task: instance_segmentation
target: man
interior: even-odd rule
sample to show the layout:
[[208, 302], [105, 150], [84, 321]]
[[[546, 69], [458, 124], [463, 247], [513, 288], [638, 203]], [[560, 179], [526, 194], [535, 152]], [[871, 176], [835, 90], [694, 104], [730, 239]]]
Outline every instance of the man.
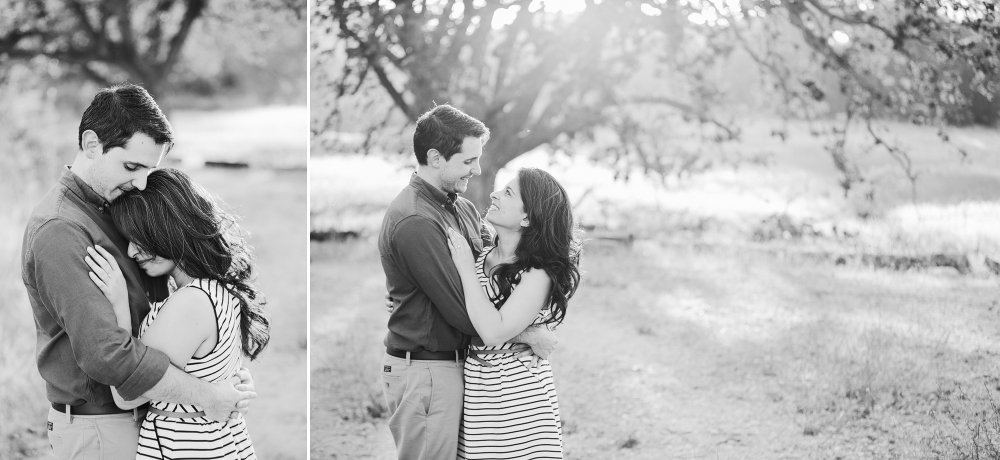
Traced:
[[[467, 347], [476, 333], [466, 311], [460, 276], [452, 261], [447, 244], [446, 229], [451, 227], [461, 232], [477, 254], [483, 247], [482, 226], [479, 213], [471, 202], [456, 195], [466, 191], [469, 179], [481, 173], [479, 161], [490, 132], [482, 122], [448, 105], [441, 105], [418, 118], [412, 146], [419, 165], [408, 185], [390, 204], [384, 217], [378, 243], [392, 309], [388, 323], [382, 376], [384, 393], [390, 414], [389, 423], [400, 459], [456, 459], [464, 389], [463, 370]], [[513, 340], [531, 345], [538, 355], [546, 355], [555, 344], [555, 337], [544, 328], [530, 328]]]
[[[149, 309], [149, 300], [162, 300], [167, 293], [166, 279], [149, 279], [127, 255], [128, 242], [115, 228], [106, 207], [126, 190], [146, 188], [146, 175], [157, 166], [173, 144], [171, 127], [151, 96], [142, 88], [128, 83], [101, 90], [84, 113], [78, 131], [79, 151], [71, 167], [64, 171], [58, 182], [34, 208], [25, 231], [22, 249], [22, 275], [36, 323], [38, 369], [46, 383], [47, 397], [52, 404], [48, 418], [49, 439], [56, 458], [135, 459], [138, 438], [137, 413], [116, 407], [109, 386], [114, 386], [127, 401], [142, 396], [157, 400], [199, 405], [213, 420], [226, 420], [232, 411], [244, 412], [255, 393], [236, 389], [230, 384], [213, 385], [171, 366], [165, 353], [147, 347], [118, 326], [110, 302], [90, 278], [85, 258], [88, 247], [100, 246], [112, 253], [126, 278], [134, 332]], [[252, 380], [246, 380], [243, 389], [252, 389]]]

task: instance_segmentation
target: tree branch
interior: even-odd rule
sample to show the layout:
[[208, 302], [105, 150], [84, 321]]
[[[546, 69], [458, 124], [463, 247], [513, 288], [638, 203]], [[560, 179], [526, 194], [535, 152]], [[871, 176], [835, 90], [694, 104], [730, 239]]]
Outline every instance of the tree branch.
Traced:
[[382, 86], [389, 94], [396, 106], [400, 108], [410, 121], [415, 123], [419, 115], [415, 113], [413, 109], [404, 99], [401, 93], [395, 87], [389, 78], [381, 64], [377, 62], [377, 56], [371, 56], [368, 61], [370, 66], [375, 72]]
[[82, 71], [88, 78], [102, 86], [111, 86], [112, 84], [108, 78], [98, 72], [89, 65], [89, 63], [81, 63], [80, 67]]
[[92, 40], [96, 43], [102, 41], [102, 37], [97, 32], [90, 22], [89, 17], [84, 6], [80, 2], [79, 0], [73, 0], [69, 2], [69, 8], [74, 14], [81, 25], [84, 31], [89, 37]]
[[186, 0], [187, 8], [185, 11], [177, 32], [169, 41], [169, 51], [164, 61], [157, 66], [160, 75], [166, 75], [174, 66], [178, 60], [182, 49], [190, 33], [193, 24], [197, 18], [201, 16], [207, 3], [207, 0]]
[[645, 96], [633, 98], [623, 102], [623, 104], [653, 104], [670, 106], [686, 114], [697, 118], [701, 123], [712, 124], [726, 132], [730, 139], [735, 139], [739, 137], [739, 130], [734, 130], [727, 125], [704, 112], [696, 109], [692, 106], [676, 100], [661, 96]]
[[146, 34], [147, 39], [150, 41], [149, 50], [150, 48], [150, 54], [157, 53], [162, 49], [163, 41], [163, 26], [162, 15], [170, 10], [174, 4], [174, 0], [158, 0], [153, 9], [152, 18], [152, 25]]
[[374, 71], [383, 89], [387, 92], [394, 103], [404, 114], [410, 122], [415, 122], [418, 116], [389, 78], [384, 68], [379, 61], [381, 54], [376, 46], [366, 41], [357, 33], [349, 27], [346, 11], [341, 8], [334, 12], [339, 12], [339, 28], [341, 36], [357, 43], [355, 49], [361, 55], [354, 58], [366, 63], [368, 68]]
[[121, 38], [120, 46], [122, 50], [129, 54], [129, 58], [135, 60], [139, 57], [132, 27], [131, 14], [131, 4], [126, 0], [118, 0], [116, 3], [118, 7], [116, 12], [119, 31]]
[[867, 131], [874, 140], [876, 145], [880, 145], [884, 147], [890, 155], [900, 166], [910, 183], [911, 193], [911, 201], [915, 206], [917, 203], [917, 180], [919, 176], [918, 172], [914, 171], [912, 160], [907, 153], [903, 150], [890, 144], [881, 137], [876, 134], [872, 126], [872, 120], [870, 117], [866, 119], [866, 127]]
[[[14, 30], [4, 36], [0, 36], [0, 54], [8, 54], [24, 50], [17, 50], [16, 47], [19, 42], [24, 39], [34, 37], [41, 37], [44, 39], [45, 35], [42, 31], [35, 29], [29, 30]], [[24, 57], [11, 55], [11, 57]]]
[[820, 53], [839, 68], [852, 76], [856, 82], [878, 98], [885, 98], [881, 91], [881, 85], [870, 76], [861, 75], [848, 60], [846, 57], [842, 56], [830, 47], [826, 40], [813, 34], [803, 22], [800, 14], [806, 12], [805, 7], [801, 4], [793, 2], [786, 4], [786, 8], [789, 12], [789, 19], [791, 24], [801, 32], [804, 39], [810, 47]]

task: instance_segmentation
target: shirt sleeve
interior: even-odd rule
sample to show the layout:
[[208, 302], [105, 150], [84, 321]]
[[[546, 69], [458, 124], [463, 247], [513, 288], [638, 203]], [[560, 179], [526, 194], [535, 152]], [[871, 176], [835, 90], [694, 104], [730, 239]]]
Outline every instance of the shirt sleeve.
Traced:
[[414, 282], [428, 297], [449, 324], [467, 335], [478, 336], [466, 310], [460, 275], [452, 260], [443, 228], [430, 220], [417, 216], [412, 216], [399, 221], [393, 234], [391, 247], [393, 256], [401, 268], [410, 275]]
[[[152, 388], [166, 373], [169, 359], [164, 353], [145, 346], [123, 329], [119, 328], [110, 302], [89, 277], [90, 268], [85, 261], [86, 247], [93, 245], [93, 238], [78, 225], [58, 219], [46, 223], [38, 230], [31, 244], [34, 257], [34, 274], [41, 301], [67, 334], [75, 359], [82, 370], [96, 381], [116, 387], [121, 395], [128, 400], [134, 399]], [[111, 248], [113, 254], [118, 252]]]

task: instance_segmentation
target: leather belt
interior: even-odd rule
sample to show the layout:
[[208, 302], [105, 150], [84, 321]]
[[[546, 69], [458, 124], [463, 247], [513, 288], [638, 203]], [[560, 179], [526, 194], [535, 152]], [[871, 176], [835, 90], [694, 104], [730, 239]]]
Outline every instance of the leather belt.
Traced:
[[[70, 406], [70, 415], [104, 415], [128, 413], [133, 413], [133, 409], [122, 409], [116, 406], [113, 402], [105, 405], [98, 405], [86, 402], [82, 404], [74, 406]], [[57, 411], [62, 413], [66, 413], [67, 404], [62, 404], [52, 403], [51, 407]]]
[[409, 353], [409, 359], [414, 360], [432, 360], [455, 361], [467, 358], [467, 350], [464, 349], [452, 351], [430, 351], [408, 352], [391, 348], [387, 348], [386, 353], [391, 356], [399, 358], [407, 358], [407, 353]]

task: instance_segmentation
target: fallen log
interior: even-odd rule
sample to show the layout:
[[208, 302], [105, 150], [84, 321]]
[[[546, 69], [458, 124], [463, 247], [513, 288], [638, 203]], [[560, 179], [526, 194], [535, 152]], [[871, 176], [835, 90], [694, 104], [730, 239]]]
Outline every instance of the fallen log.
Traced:
[[356, 231], [347, 231], [325, 230], [321, 231], [317, 230], [312, 230], [310, 233], [310, 240], [320, 242], [331, 240], [336, 241], [346, 241], [350, 239], [356, 239], [361, 235]]
[[[973, 272], [971, 265], [967, 256], [963, 254], [937, 254], [918, 256], [901, 256], [882, 254], [861, 254], [860, 263], [868, 267], [901, 271], [913, 269], [925, 269], [935, 267], [948, 267], [953, 268], [963, 275], [967, 275]], [[844, 265], [850, 260], [855, 260], [860, 257], [853, 255], [842, 255], [835, 258], [835, 264]], [[1000, 271], [995, 271], [991, 268], [994, 274], [1000, 274]], [[987, 265], [992, 261], [987, 260]]]

